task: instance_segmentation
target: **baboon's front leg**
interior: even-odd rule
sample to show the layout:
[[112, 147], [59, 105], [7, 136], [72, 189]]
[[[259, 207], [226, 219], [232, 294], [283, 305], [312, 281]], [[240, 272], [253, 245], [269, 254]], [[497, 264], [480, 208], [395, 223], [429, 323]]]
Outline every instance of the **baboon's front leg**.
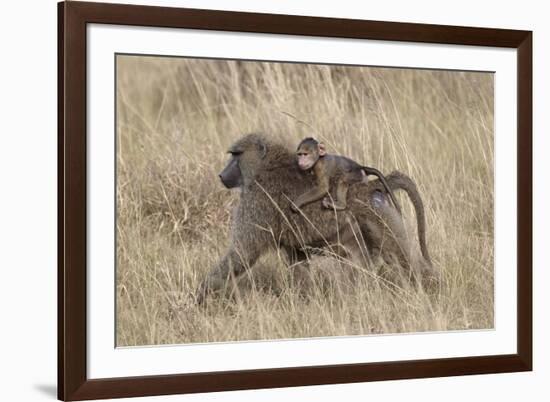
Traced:
[[328, 193], [329, 189], [328, 185], [323, 185], [318, 186], [303, 194], [298, 197], [291, 206], [292, 211], [296, 212], [302, 207], [313, 202], [317, 201], [321, 199]]
[[224, 288], [230, 279], [239, 276], [246, 270], [254, 265], [261, 253], [262, 249], [257, 245], [250, 242], [241, 242], [236, 244], [232, 244], [230, 248], [221, 260], [209, 273], [200, 286], [197, 298], [198, 304], [202, 304], [209, 293], [218, 291]]

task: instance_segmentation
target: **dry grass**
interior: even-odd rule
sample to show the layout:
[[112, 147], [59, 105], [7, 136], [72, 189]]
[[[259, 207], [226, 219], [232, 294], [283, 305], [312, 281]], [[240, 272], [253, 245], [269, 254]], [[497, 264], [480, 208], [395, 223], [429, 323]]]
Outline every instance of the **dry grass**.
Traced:
[[[119, 56], [117, 62], [117, 342], [119, 346], [406, 332], [493, 328], [493, 79], [492, 74], [417, 70], [198, 60]], [[434, 296], [417, 289], [391, 286], [364, 270], [355, 275], [352, 287], [343, 274], [342, 264], [328, 257], [314, 259], [306, 286], [295, 281], [304, 272], [290, 269], [278, 254], [266, 255], [244, 279], [237, 298], [222, 298], [202, 309], [188, 304], [189, 296], [223, 253], [227, 244], [231, 211], [239, 195], [224, 189], [217, 177], [226, 160], [225, 149], [236, 139], [249, 131], [263, 131], [294, 147], [303, 136], [313, 135], [323, 140], [331, 152], [342, 154], [386, 172], [399, 168], [417, 181], [427, 209], [428, 247], [445, 280]], [[414, 212], [402, 196], [404, 211], [412, 227]]]

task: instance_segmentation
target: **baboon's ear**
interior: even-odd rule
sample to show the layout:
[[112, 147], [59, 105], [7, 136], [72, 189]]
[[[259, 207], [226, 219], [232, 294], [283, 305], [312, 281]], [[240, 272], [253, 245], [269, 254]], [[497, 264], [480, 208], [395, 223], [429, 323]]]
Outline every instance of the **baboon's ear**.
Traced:
[[326, 155], [326, 149], [324, 144], [323, 143], [319, 143], [318, 146], [318, 150], [319, 156], [322, 156]]
[[260, 153], [260, 157], [261, 159], [265, 158], [267, 152], [267, 148], [266, 144], [262, 141], [260, 141], [259, 143], [258, 141], [258, 146]]

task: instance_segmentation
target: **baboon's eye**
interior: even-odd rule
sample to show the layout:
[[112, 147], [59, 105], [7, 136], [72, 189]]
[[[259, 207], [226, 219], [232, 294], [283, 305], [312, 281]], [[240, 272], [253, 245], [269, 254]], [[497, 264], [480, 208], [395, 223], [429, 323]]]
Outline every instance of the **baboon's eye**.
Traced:
[[241, 155], [244, 152], [235, 150], [231, 150], [227, 152], [229, 153], [234, 157]]

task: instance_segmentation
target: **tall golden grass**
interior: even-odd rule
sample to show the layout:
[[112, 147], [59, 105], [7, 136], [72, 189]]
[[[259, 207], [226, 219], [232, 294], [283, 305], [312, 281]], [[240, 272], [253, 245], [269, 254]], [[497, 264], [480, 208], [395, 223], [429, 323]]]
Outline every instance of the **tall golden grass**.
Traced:
[[[117, 308], [116, 339], [119, 346], [411, 332], [493, 328], [493, 75], [488, 73], [187, 59], [183, 58], [117, 56]], [[223, 254], [227, 245], [231, 212], [239, 195], [223, 188], [217, 176], [225, 163], [227, 147], [245, 133], [260, 130], [293, 148], [306, 135], [323, 139], [330, 152], [345, 155], [386, 172], [397, 169], [411, 176], [417, 183], [426, 207], [428, 248], [444, 279], [434, 295], [408, 286], [390, 286], [364, 269], [349, 283], [342, 274], [342, 262], [328, 257], [315, 257], [306, 273], [293, 268], [277, 253], [266, 254], [241, 281], [237, 297], [221, 298], [200, 308], [188, 301], [202, 279]], [[415, 232], [413, 208], [404, 196], [400, 196], [408, 226]], [[296, 279], [297, 273], [308, 278], [307, 286]]]

